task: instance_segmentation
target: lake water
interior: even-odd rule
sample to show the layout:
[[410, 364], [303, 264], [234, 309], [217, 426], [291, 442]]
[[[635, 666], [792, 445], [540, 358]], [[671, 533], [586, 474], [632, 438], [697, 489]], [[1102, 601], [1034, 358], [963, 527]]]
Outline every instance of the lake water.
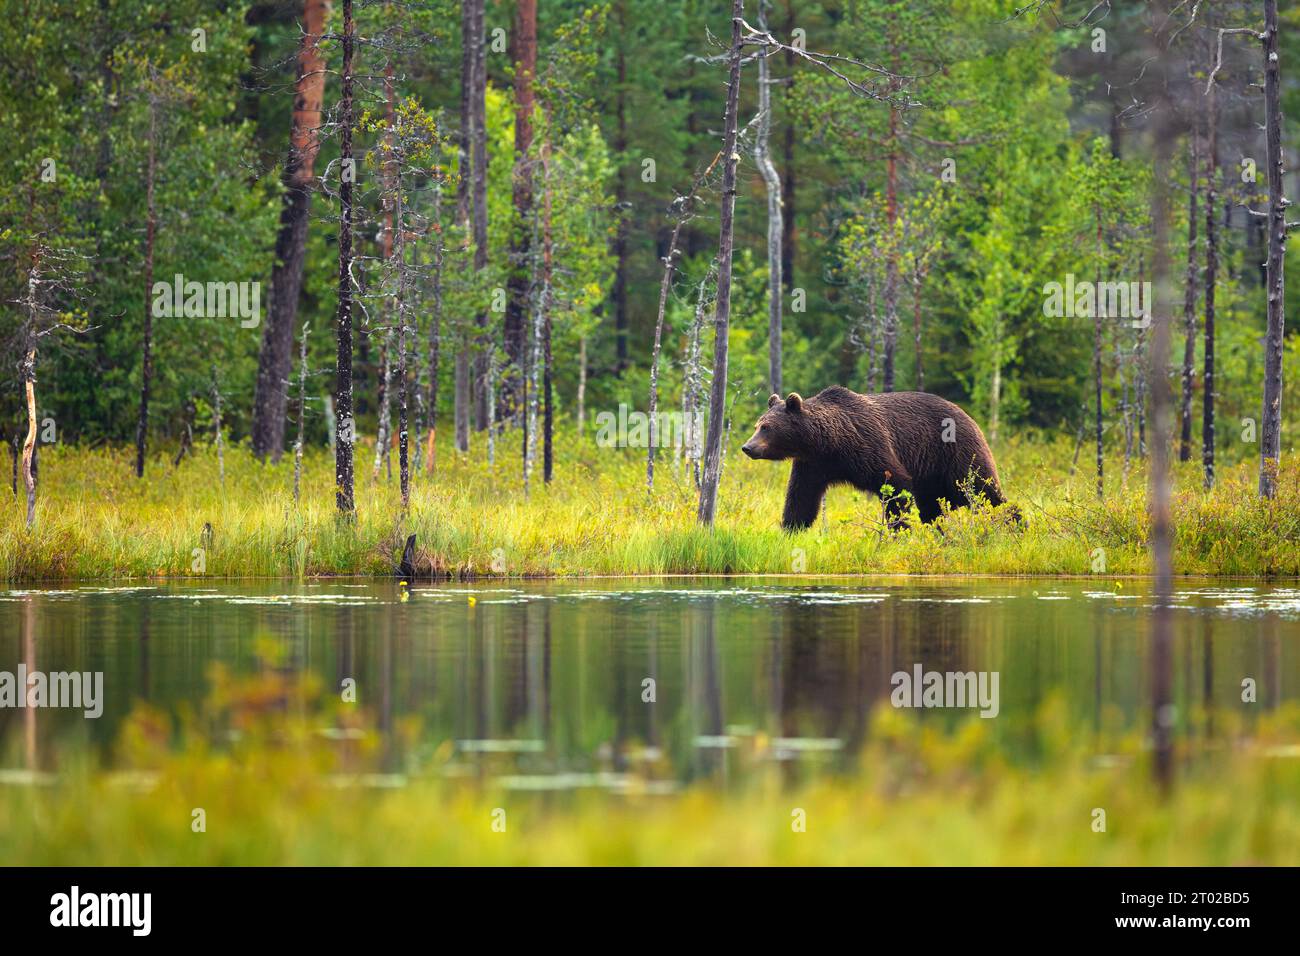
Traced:
[[[111, 765], [111, 744], [124, 717], [139, 700], [168, 711], [203, 700], [214, 661], [242, 673], [264, 666], [257, 650], [268, 638], [280, 647], [283, 667], [313, 672], [331, 689], [354, 680], [357, 704], [371, 709], [386, 736], [418, 717], [417, 750], [455, 749], [450, 771], [490, 773], [516, 788], [616, 787], [620, 771], [643, 759], [665, 767], [665, 790], [692, 781], [725, 785], [736, 749], [762, 737], [764, 754], [800, 776], [835, 772], [857, 758], [874, 708], [889, 706], [897, 672], [997, 672], [997, 717], [988, 724], [1011, 760], [1033, 761], [1039, 747], [1030, 720], [1046, 701], [1058, 699], [1081, 739], [1147, 724], [1149, 583], [1144, 581], [658, 578], [400, 587], [390, 582], [253, 582], [0, 591], [0, 672], [103, 672], [103, 716], [90, 721], [74, 710], [0, 708], [0, 766], [49, 772], [88, 747]], [[1246, 720], [1300, 694], [1300, 588], [1181, 581], [1175, 591], [1175, 700], [1180, 735], [1213, 736], [1215, 714], [1235, 710]], [[908, 709], [907, 719], [951, 725], [979, 711], [952, 707]], [[389, 747], [384, 760], [396, 771], [411, 754]], [[1258, 703], [1242, 704], [1242, 681], [1256, 684]]]

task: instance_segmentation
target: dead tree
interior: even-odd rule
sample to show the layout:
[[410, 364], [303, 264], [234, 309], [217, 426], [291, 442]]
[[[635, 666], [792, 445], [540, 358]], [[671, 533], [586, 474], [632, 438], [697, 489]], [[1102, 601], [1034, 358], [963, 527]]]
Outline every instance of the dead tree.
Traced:
[[212, 381], [211, 392], [213, 407], [213, 419], [214, 441], [218, 459], [220, 483], [224, 486], [224, 457], [221, 406], [221, 395], [217, 368], [214, 363], [211, 367], [211, 375]]
[[1187, 251], [1186, 270], [1184, 282], [1184, 350], [1181, 374], [1180, 434], [1178, 459], [1187, 462], [1191, 456], [1192, 416], [1197, 328], [1196, 314], [1198, 261], [1197, 234], [1198, 218], [1199, 178], [1198, 134], [1194, 123], [1188, 133], [1188, 163], [1189, 177]]
[[1262, 38], [1264, 49], [1266, 157], [1268, 176], [1267, 328], [1266, 332], [1259, 482], [1259, 495], [1266, 498], [1275, 498], [1281, 451], [1281, 406], [1283, 386], [1284, 312], [1284, 273], [1285, 249], [1288, 225], [1285, 219], [1285, 210], [1289, 204], [1283, 193], [1283, 161], [1280, 64], [1277, 0], [1264, 0], [1265, 25]]
[[303, 323], [300, 351], [299, 390], [297, 433], [294, 449], [295, 462], [293, 498], [296, 504], [300, 499], [300, 486], [302, 470], [306, 408], [307, 350], [309, 327], [309, 323]]
[[[782, 386], [782, 257], [783, 221], [781, 181], [769, 149], [772, 119], [770, 68], [767, 55], [761, 55], [758, 60], [759, 123], [755, 139], [754, 152], [755, 163], [764, 181], [767, 197], [768, 253], [768, 297], [769, 312], [768, 335], [769, 363], [769, 389], [771, 393], [780, 393]], [[767, 33], [766, 10], [770, 0], [759, 0], [758, 30]]]
[[1218, 261], [1217, 158], [1217, 125], [1218, 121], [1217, 90], [1213, 85], [1208, 92], [1205, 186], [1206, 190], [1205, 219], [1206, 249], [1204, 290], [1205, 305], [1202, 388], [1202, 460], [1205, 489], [1212, 489], [1215, 479], [1215, 303]]
[[353, 83], [355, 32], [353, 16], [353, 0], [342, 0], [343, 11], [342, 70], [340, 113], [341, 135], [340, 158], [341, 164], [338, 288], [337, 347], [334, 411], [339, 424], [336, 440], [336, 506], [341, 515], [348, 519], [355, 518], [354, 477], [354, 453], [355, 431], [352, 380], [352, 252], [353, 183], [355, 172], [352, 137], [354, 120]]
[[718, 281], [714, 327], [715, 334], [713, 379], [710, 405], [711, 411], [706, 439], [704, 473], [700, 491], [698, 518], [700, 523], [711, 527], [714, 521], [721, 468], [722, 445], [726, 392], [733, 247], [733, 226], [738, 158], [736, 151], [738, 127], [737, 120], [742, 52], [742, 26], [743, 0], [732, 0], [732, 25], [726, 105], [724, 117], [722, 197], [718, 265]]
[[148, 125], [146, 163], [146, 230], [144, 264], [145, 307], [142, 344], [142, 374], [136, 436], [136, 454], [135, 471], [138, 478], [143, 477], [146, 451], [150, 395], [153, 368], [152, 345], [152, 325], [154, 254], [157, 222], [155, 195], [156, 191], [158, 116], [159, 100], [156, 88], [157, 72], [150, 66], [150, 79], [148, 91]]
[[678, 213], [670, 238], [668, 249], [663, 259], [664, 273], [661, 282], [649, 377], [649, 406], [648, 419], [649, 439], [647, 453], [647, 497], [653, 493], [654, 468], [657, 451], [658, 437], [657, 411], [658, 407], [658, 379], [663, 330], [667, 301], [675, 271], [679, 240], [685, 226], [694, 216], [699, 191], [723, 155], [719, 151], [705, 169], [695, 177], [687, 193], [677, 198], [673, 205]]

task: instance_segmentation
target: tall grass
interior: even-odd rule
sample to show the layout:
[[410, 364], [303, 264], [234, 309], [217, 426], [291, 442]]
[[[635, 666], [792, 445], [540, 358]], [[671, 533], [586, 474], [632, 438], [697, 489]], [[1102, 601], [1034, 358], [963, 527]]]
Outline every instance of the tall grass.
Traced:
[[[957, 510], [938, 527], [917, 527], [895, 535], [885, 530], [879, 500], [849, 488], [832, 489], [824, 517], [813, 529], [789, 536], [778, 529], [788, 465], [749, 461], [733, 450], [725, 460], [716, 528], [707, 531], [695, 524], [696, 492], [689, 469], [665, 452], [656, 471], [654, 496], [645, 494], [643, 451], [601, 448], [568, 432], [558, 436], [556, 479], [547, 487], [536, 474], [529, 495], [523, 493], [516, 436], [500, 439], [496, 466], [486, 465], [479, 435], [469, 457], [440, 444], [437, 471], [415, 476], [410, 514], [402, 516], [396, 479], [370, 477], [371, 452], [359, 452], [358, 520], [342, 523], [334, 512], [333, 461], [323, 449], [307, 456], [301, 505], [292, 500], [292, 462], [260, 465], [241, 448], [227, 449], [225, 483], [219, 481], [215, 454], [203, 447], [176, 467], [161, 457], [151, 461], [144, 480], [133, 477], [129, 451], [52, 447], [42, 450], [36, 526], [26, 530], [20, 494], [0, 515], [0, 574], [8, 583], [112, 578], [373, 575], [391, 573], [393, 543], [416, 532], [421, 573], [458, 577], [710, 573], [1142, 574], [1147, 572], [1145, 480], [1140, 464], [1123, 480], [1118, 462], [1112, 462], [1104, 501], [1096, 500], [1090, 473], [1069, 474], [1070, 443], [1012, 440], [996, 450], [1004, 486], [1027, 517], [1027, 528], [1016, 528], [1002, 512]], [[1175, 503], [1177, 571], [1188, 575], [1300, 575], [1300, 476], [1284, 469], [1279, 498], [1265, 503], [1256, 497], [1253, 463], [1221, 468], [1216, 489], [1203, 492], [1197, 466], [1179, 465]]]

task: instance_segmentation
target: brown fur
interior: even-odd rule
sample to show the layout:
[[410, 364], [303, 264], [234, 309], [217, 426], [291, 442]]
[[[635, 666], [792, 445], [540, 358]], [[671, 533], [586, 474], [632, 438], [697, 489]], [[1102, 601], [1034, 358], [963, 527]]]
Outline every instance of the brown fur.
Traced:
[[[922, 522], [933, 522], [941, 513], [941, 499], [956, 507], [969, 505], [968, 488], [995, 506], [1005, 503], [992, 454], [978, 425], [960, 407], [938, 396], [919, 392], [898, 392], [863, 395], [835, 385], [806, 400], [794, 392], [783, 402], [777, 394], [770, 397], [768, 411], [761, 416], [753, 436], [742, 449], [751, 459], [793, 460], [782, 522], [786, 530], [806, 529], [815, 521], [828, 486], [843, 483], [878, 494], [884, 484], [912, 494]], [[887, 504], [892, 527], [899, 527], [907, 504], [897, 497]], [[953, 440], [944, 441], [945, 431]]]

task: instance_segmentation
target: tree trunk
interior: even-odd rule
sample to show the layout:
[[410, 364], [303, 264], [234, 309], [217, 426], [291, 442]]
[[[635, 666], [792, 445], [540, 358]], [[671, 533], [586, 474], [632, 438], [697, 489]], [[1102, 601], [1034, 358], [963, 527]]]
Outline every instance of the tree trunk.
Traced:
[[150, 392], [153, 368], [152, 355], [152, 322], [154, 255], [157, 222], [155, 200], [157, 117], [157, 90], [149, 91], [149, 120], [146, 169], [146, 233], [144, 271], [145, 309], [142, 348], [142, 376], [136, 436], [136, 461], [135, 468], [137, 477], [143, 477], [146, 451]]
[[924, 274], [919, 264], [913, 267], [913, 322], [916, 388], [919, 392], [925, 390], [922, 338], [922, 319], [921, 296]]
[[282, 454], [294, 328], [304, 272], [314, 163], [319, 147], [318, 135], [325, 82], [325, 63], [318, 46], [328, 14], [329, 0], [304, 0], [303, 27], [291, 124], [291, 140], [283, 176], [284, 185], [271, 286], [269, 314], [263, 332], [254, 397], [251, 443], [254, 455], [262, 460], [268, 454], [277, 462]]
[[[897, 328], [897, 312], [900, 280], [899, 253], [897, 237], [898, 207], [899, 111], [891, 101], [889, 108], [886, 166], [886, 218], [889, 238], [884, 287], [884, 305], [885, 309], [883, 337], [882, 390], [891, 393], [895, 387], [895, 363]], [[891, 27], [889, 35], [893, 51], [893, 72], [897, 75], [900, 71], [896, 38]], [[895, 76], [889, 79], [890, 93], [897, 92], [901, 81]]]
[[1284, 259], [1286, 239], [1285, 207], [1286, 201], [1283, 195], [1283, 161], [1278, 22], [1277, 0], [1265, 0], [1264, 52], [1265, 56], [1265, 123], [1268, 175], [1267, 328], [1266, 332], [1259, 482], [1260, 497], [1273, 498], [1276, 494], [1281, 448], [1281, 407], [1283, 384], [1284, 308]]
[[[391, 439], [391, 400], [389, 385], [392, 378], [390, 354], [393, 342], [392, 329], [386, 329], [381, 348], [377, 401], [378, 412], [374, 461], [371, 481], [378, 482], [381, 468], [388, 457], [388, 451]], [[391, 479], [391, 462], [388, 475]]]
[[[384, 226], [381, 232], [381, 257], [391, 278], [395, 269], [399, 273], [403, 265], [396, 261], [394, 239], [397, 226], [395, 217], [398, 187], [395, 154], [395, 95], [392, 63], [390, 59], [385, 66], [384, 81], [386, 157], [382, 165], [382, 205], [384, 217]], [[388, 478], [391, 482], [391, 385], [394, 380], [393, 363], [394, 336], [392, 319], [395, 306], [394, 300], [384, 296], [384, 311], [389, 320], [381, 347], [380, 368], [377, 383], [377, 399], [378, 417], [373, 480], [377, 482], [381, 465], [387, 465]]]
[[585, 424], [585, 399], [587, 375], [587, 338], [585, 334], [579, 337], [579, 363], [575, 413], [576, 421], [576, 428], [579, 438], [583, 435]]
[[398, 321], [396, 379], [398, 398], [398, 438], [399, 482], [403, 512], [409, 508], [410, 492], [409, 427], [410, 387], [407, 358], [408, 353], [407, 274], [405, 251], [405, 227], [400, 175], [400, 171], [395, 175], [394, 206], [394, 221], [396, 229], [395, 254], [397, 273], [397, 292], [396, 313]]
[[[475, 146], [473, 96], [475, 86], [477, 51], [474, 29], [474, 0], [464, 0], [462, 4], [461, 121], [459, 152], [459, 180], [457, 186], [456, 222], [461, 227], [467, 246], [470, 241], [471, 201], [473, 174], [473, 155]], [[469, 440], [470, 405], [473, 400], [470, 376], [471, 359], [469, 338], [461, 330], [452, 341], [455, 346], [453, 388], [454, 443], [458, 451], [467, 453]]]
[[658, 376], [663, 327], [665, 318], [666, 304], [674, 272], [678, 241], [689, 210], [684, 210], [674, 226], [664, 260], [664, 271], [661, 283], [649, 374], [649, 400], [648, 419], [649, 439], [647, 453], [646, 478], [647, 499], [651, 497], [653, 492], [654, 468], [658, 439], [657, 407], [658, 401]]
[[[472, 223], [474, 247], [474, 269], [477, 274], [487, 267], [488, 259], [487, 171], [486, 90], [486, 65], [484, 0], [463, 0], [473, 6], [474, 60], [474, 81], [471, 91], [472, 131], [474, 142], [472, 161]], [[489, 321], [487, 303], [482, 302], [477, 315], [478, 335], [474, 366], [473, 386], [476, 398], [475, 413], [475, 428], [480, 431], [488, 427], [490, 406], [494, 400], [490, 400], [487, 391], [493, 378], [488, 331]]]
[[1195, 371], [1196, 327], [1197, 234], [1199, 189], [1198, 134], [1194, 126], [1188, 135], [1189, 180], [1188, 205], [1188, 236], [1184, 299], [1184, 351], [1181, 375], [1180, 438], [1178, 460], [1189, 461], [1191, 452], [1193, 388]]
[[889, 121], [890, 152], [887, 157], [886, 216], [890, 239], [884, 286], [884, 307], [885, 311], [883, 332], [882, 391], [891, 393], [894, 389], [895, 350], [897, 327], [897, 312], [899, 277], [898, 252], [895, 235], [898, 215], [897, 190], [897, 110], [891, 106]]
[[300, 499], [300, 485], [302, 469], [306, 404], [307, 351], [309, 324], [305, 322], [302, 327], [302, 337], [300, 351], [299, 390], [297, 437], [295, 444], [294, 500], [296, 504]]
[[1218, 241], [1216, 200], [1217, 162], [1217, 88], [1211, 85], [1207, 115], [1206, 166], [1205, 174], [1206, 188], [1205, 226], [1206, 230], [1205, 309], [1203, 376], [1202, 458], [1205, 489], [1213, 488], [1215, 480], [1215, 303], [1218, 259]]
[[[796, 134], [794, 122], [787, 116], [784, 132], [784, 148], [782, 188], [783, 232], [782, 247], [782, 274], [787, 290], [794, 289], [794, 273], [796, 242], [795, 204], [796, 186], [795, 152]], [[785, 36], [788, 43], [795, 27], [794, 0], [787, 0], [786, 5]], [[785, 52], [785, 61], [788, 75], [794, 76], [795, 54], [789, 48]]]
[[219, 469], [219, 481], [224, 487], [224, 464], [223, 441], [221, 410], [221, 396], [217, 368], [215, 364], [211, 367], [212, 377], [212, 391], [214, 424], [214, 442], [216, 447]]
[[700, 460], [702, 453], [700, 427], [703, 420], [703, 410], [699, 407], [702, 388], [702, 374], [700, 365], [701, 343], [705, 315], [708, 305], [707, 289], [715, 273], [716, 262], [711, 264], [698, 286], [696, 306], [687, 345], [687, 352], [683, 377], [683, 411], [686, 433], [685, 452], [692, 465], [693, 481], [698, 491], [700, 487]]
[[[764, 181], [767, 196], [769, 280], [768, 284], [769, 312], [768, 332], [769, 358], [769, 388], [772, 393], [780, 393], [782, 386], [782, 254], [783, 222], [780, 178], [768, 150], [772, 123], [770, 66], [767, 55], [758, 58], [759, 113], [761, 117], [756, 136], [754, 150], [755, 163]], [[759, 0], [758, 29], [767, 33], [766, 8], [770, 0]]]
[[550, 184], [550, 160], [551, 154], [548, 130], [548, 139], [543, 145], [543, 164], [544, 186], [543, 209], [543, 263], [541, 301], [543, 313], [542, 327], [543, 399], [544, 404], [543, 419], [543, 481], [549, 485], [553, 477], [553, 430], [552, 329], [551, 293], [553, 273], [553, 245], [552, 200]]
[[463, 453], [468, 452], [469, 444], [470, 416], [472, 397], [470, 385], [471, 372], [470, 367], [471, 363], [469, 349], [463, 344], [456, 350], [454, 369], [454, 388], [455, 446], [458, 451]]
[[37, 417], [35, 393], [35, 373], [36, 349], [34, 344], [29, 344], [22, 365], [21, 371], [24, 384], [27, 412], [28, 426], [22, 454], [22, 472], [26, 493], [26, 527], [30, 529], [34, 524], [35, 516], [36, 486], [33, 465], [37, 435]]
[[343, 0], [343, 41], [342, 86], [340, 106], [342, 180], [340, 186], [340, 207], [336, 379], [334, 412], [338, 420], [336, 443], [336, 505], [340, 513], [349, 520], [355, 517], [354, 478], [354, 453], [355, 431], [352, 382], [352, 211], [354, 163], [352, 137], [354, 117], [353, 84], [355, 29], [353, 18], [353, 0]]
[[[1104, 308], [1099, 307], [1094, 309], [1094, 327], [1093, 360], [1096, 456], [1096, 492], [1098, 500], [1103, 499], [1104, 491], [1103, 411], [1102, 404], [1102, 344], [1103, 338], [1102, 313]], [[1096, 238], [1098, 261], [1097, 272], [1099, 285], [1102, 277], [1103, 247], [1102, 214], [1099, 203], [1094, 207], [1096, 222]]]
[[433, 289], [433, 307], [428, 336], [429, 355], [428, 359], [429, 379], [427, 391], [427, 421], [426, 470], [432, 473], [436, 462], [435, 440], [436, 436], [438, 391], [443, 303], [443, 272], [445, 252], [441, 218], [442, 198], [442, 186], [439, 182], [435, 187], [433, 232], [435, 244], [432, 281]]
[[513, 171], [513, 205], [514, 211], [503, 335], [506, 366], [502, 371], [502, 397], [500, 414], [503, 419], [523, 412], [524, 383], [521, 373], [524, 367], [526, 342], [525, 318], [528, 314], [532, 224], [533, 220], [532, 121], [534, 106], [533, 84], [536, 72], [537, 0], [517, 0], [514, 34], [515, 157]]
[[475, 75], [474, 6], [473, 0], [465, 0], [461, 4], [461, 35], [462, 47], [460, 89], [460, 133], [458, 139], [458, 166], [459, 176], [456, 195], [456, 223], [467, 224], [470, 218], [471, 177], [470, 172], [473, 147], [473, 111], [471, 106]]
[[616, 371], [620, 376], [628, 364], [628, 324], [627, 303], [628, 265], [627, 218], [628, 196], [626, 183], [629, 172], [626, 168], [628, 144], [626, 97], [628, 78], [625, 46], [633, 35], [628, 29], [625, 0], [617, 3], [618, 35], [616, 42], [616, 124], [614, 146], [616, 168], [615, 201], [617, 218], [614, 242], [615, 274], [612, 293], [614, 309], [616, 349]]
[[713, 378], [703, 480], [700, 492], [698, 522], [710, 527], [714, 522], [721, 467], [728, 359], [728, 340], [733, 251], [733, 224], [736, 193], [737, 155], [737, 117], [742, 55], [741, 30], [743, 0], [732, 0], [732, 28], [726, 108], [724, 119], [723, 168], [717, 295], [715, 306], [715, 334]]

